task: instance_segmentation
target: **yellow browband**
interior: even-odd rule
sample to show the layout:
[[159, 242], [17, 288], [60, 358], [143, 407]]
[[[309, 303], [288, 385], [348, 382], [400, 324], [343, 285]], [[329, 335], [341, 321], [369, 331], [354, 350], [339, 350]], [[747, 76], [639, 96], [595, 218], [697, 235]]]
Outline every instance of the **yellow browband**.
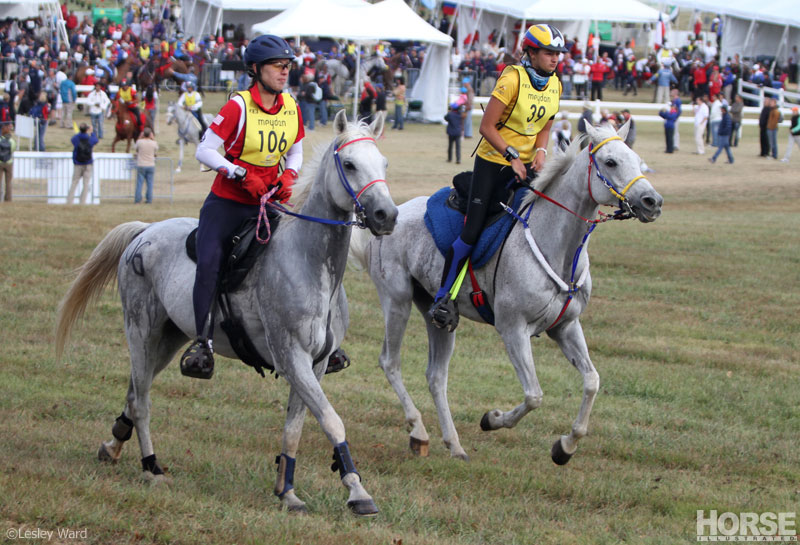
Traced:
[[[645, 175], [640, 175], [633, 178], [625, 187], [622, 191], [618, 193], [613, 187], [609, 187], [609, 189], [617, 198], [621, 200], [625, 200], [625, 195], [628, 190], [632, 187], [634, 183], [641, 179], [645, 179]], [[592, 154], [596, 153], [602, 146], [611, 141], [618, 140], [622, 140], [621, 136], [612, 136], [602, 141], [592, 148], [590, 152]]]

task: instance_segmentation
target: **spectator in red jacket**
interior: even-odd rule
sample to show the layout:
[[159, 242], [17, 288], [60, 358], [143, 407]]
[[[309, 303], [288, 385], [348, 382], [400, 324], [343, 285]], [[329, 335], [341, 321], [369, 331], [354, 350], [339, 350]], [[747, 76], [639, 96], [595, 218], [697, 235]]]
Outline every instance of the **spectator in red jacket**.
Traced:
[[696, 98], [709, 94], [708, 78], [705, 66], [698, 61], [695, 61], [695, 66], [692, 71], [692, 75], [694, 86], [694, 92], [693, 97]]
[[610, 69], [606, 61], [608, 55], [604, 52], [603, 57], [597, 59], [591, 66], [590, 71], [592, 84], [591, 93], [591, 99], [593, 102], [596, 98], [599, 100], [603, 100], [602, 92], [605, 80]]

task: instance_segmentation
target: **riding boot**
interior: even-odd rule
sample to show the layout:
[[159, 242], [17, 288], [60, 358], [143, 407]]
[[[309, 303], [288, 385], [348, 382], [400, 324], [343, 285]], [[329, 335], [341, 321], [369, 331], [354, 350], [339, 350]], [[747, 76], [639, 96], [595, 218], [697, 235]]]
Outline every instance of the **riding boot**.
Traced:
[[450, 332], [454, 331], [458, 324], [459, 318], [457, 302], [450, 292], [460, 271], [472, 253], [473, 245], [467, 244], [459, 236], [453, 243], [445, 258], [445, 264], [442, 275], [441, 285], [434, 298], [434, 303], [426, 314], [433, 325], [441, 329], [445, 328]]
[[214, 364], [212, 340], [198, 337], [187, 349], [182, 356], [180, 362], [181, 373], [186, 376], [202, 379], [208, 379], [212, 378], [214, 369]]

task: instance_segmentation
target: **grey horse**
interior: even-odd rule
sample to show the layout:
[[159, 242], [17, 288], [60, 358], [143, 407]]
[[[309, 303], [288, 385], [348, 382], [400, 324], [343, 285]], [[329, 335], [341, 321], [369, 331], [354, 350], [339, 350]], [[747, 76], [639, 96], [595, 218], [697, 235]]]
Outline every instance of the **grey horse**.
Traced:
[[[534, 184], [545, 197], [528, 196], [521, 206], [534, 206], [526, 227], [518, 221], [500, 249], [483, 268], [474, 271], [479, 285], [494, 311], [495, 325], [522, 386], [524, 401], [510, 411], [490, 410], [480, 420], [484, 431], [514, 427], [524, 415], [541, 405], [543, 393], [536, 376], [530, 338], [545, 332], [557, 342], [569, 362], [573, 364], [583, 377], [583, 400], [571, 432], [556, 441], [550, 454], [556, 463], [565, 464], [576, 450], [578, 441], [586, 435], [592, 405], [599, 386], [599, 377], [591, 361], [579, 319], [589, 300], [592, 284], [585, 247], [592, 224], [589, 220], [597, 215], [600, 205], [614, 205], [622, 200], [629, 213], [643, 222], [653, 221], [660, 216], [663, 199], [641, 174], [639, 156], [623, 143], [629, 126], [622, 126], [619, 135], [609, 128], [586, 127], [594, 150], [580, 151], [580, 142], [576, 140], [562, 157], [551, 159]], [[351, 255], [366, 268], [376, 286], [384, 315], [385, 335], [379, 363], [400, 400], [410, 432], [410, 449], [420, 455], [428, 455], [429, 438], [421, 417], [402, 381], [400, 348], [413, 301], [424, 316], [439, 285], [443, 259], [424, 223], [427, 197], [419, 197], [401, 205], [398, 224], [392, 237], [355, 236], [351, 242]], [[436, 327], [426, 320], [429, 349], [427, 380], [438, 414], [443, 440], [454, 458], [468, 459], [453, 422], [447, 398], [448, 367], [457, 335]], [[483, 323], [482, 317], [471, 304], [467, 289], [462, 289], [457, 300], [462, 317]], [[546, 199], [550, 198], [572, 211], [573, 215]], [[598, 173], [608, 181], [606, 186]]]
[[[194, 144], [196, 147], [200, 141], [200, 136], [199, 132], [201, 129], [200, 125], [196, 118], [191, 113], [180, 107], [176, 103], [172, 102], [168, 105], [166, 120], [168, 125], [176, 123], [178, 132], [179, 156], [176, 172], [180, 172], [182, 168], [182, 164], [184, 156], [184, 148], [186, 144]], [[203, 114], [207, 126], [210, 126], [213, 119], [210, 114]]]
[[[310, 162], [313, 178], [306, 172], [297, 185], [302, 215], [338, 222], [339, 226], [293, 218], [283, 221], [239, 290], [230, 296], [256, 349], [291, 386], [275, 491], [288, 510], [305, 511], [305, 506], [293, 490], [294, 464], [307, 406], [332, 444], [342, 483], [350, 490], [347, 505], [358, 515], [374, 515], [378, 508], [362, 485], [348, 449], [344, 425], [322, 390], [320, 381], [326, 369], [329, 354], [340, 344], [348, 324], [347, 300], [341, 282], [345, 270], [354, 209], [358, 209], [364, 225], [377, 236], [392, 233], [398, 214], [385, 182], [386, 161], [374, 141], [384, 128], [382, 116], [371, 125], [348, 123], [343, 110], [334, 118], [335, 139]], [[155, 457], [149, 429], [151, 383], [195, 333], [192, 291], [196, 267], [184, 251], [185, 238], [199, 223], [193, 218], [175, 218], [152, 224], [132, 222], [116, 226], [94, 250], [61, 302], [56, 335], [56, 352], [60, 359], [72, 327], [107, 283], [117, 276], [131, 360], [131, 376], [124, 411], [112, 427], [112, 438], [100, 446], [99, 459], [116, 463], [135, 426], [139, 442], [145, 479], [158, 481], [166, 479]], [[216, 351], [224, 356], [236, 358], [228, 340], [217, 323]]]

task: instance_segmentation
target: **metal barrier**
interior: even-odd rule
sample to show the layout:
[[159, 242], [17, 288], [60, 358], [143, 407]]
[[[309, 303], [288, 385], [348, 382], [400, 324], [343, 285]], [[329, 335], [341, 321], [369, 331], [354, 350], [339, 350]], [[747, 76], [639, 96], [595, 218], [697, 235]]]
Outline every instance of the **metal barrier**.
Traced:
[[[14, 199], [43, 199], [52, 204], [62, 204], [66, 202], [74, 170], [74, 165], [71, 152], [19, 152], [14, 152], [13, 171]], [[100, 204], [100, 199], [125, 199], [134, 200], [137, 172], [132, 154], [112, 153], [94, 153], [93, 160], [92, 184], [88, 200], [90, 204]], [[172, 203], [174, 196], [174, 166], [171, 158], [157, 157], [153, 186], [153, 199], [168, 199]], [[81, 180], [76, 190], [75, 202], [78, 203], [83, 183]]]

